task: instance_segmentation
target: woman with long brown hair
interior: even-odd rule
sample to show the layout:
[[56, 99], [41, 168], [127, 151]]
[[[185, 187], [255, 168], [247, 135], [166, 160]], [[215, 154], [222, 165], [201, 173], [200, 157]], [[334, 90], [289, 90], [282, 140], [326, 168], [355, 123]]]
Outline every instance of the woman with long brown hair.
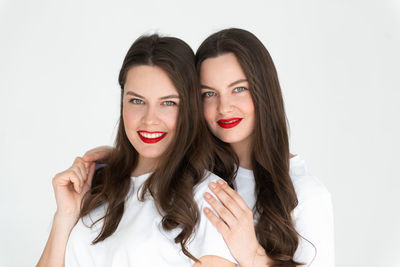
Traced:
[[57, 204], [52, 230], [38, 266], [184, 266], [234, 266], [234, 260], [221, 236], [201, 211], [207, 204], [202, 195], [208, 191], [207, 183], [218, 180], [217, 176], [206, 170], [213, 169], [212, 151], [208, 149], [211, 142], [201, 111], [201, 98], [198, 92], [198, 81], [193, 52], [187, 44], [176, 38], [151, 35], [137, 39], [127, 53], [120, 72], [121, 100], [120, 119], [115, 145], [106, 165], [95, 172], [95, 167], [78, 157], [71, 168], [55, 176], [53, 183]]
[[[218, 155], [213, 156], [215, 164], [213, 172], [223, 178], [230, 177], [232, 168], [238, 163], [236, 177], [232, 184], [229, 178], [227, 183], [211, 183], [210, 188], [217, 196], [222, 203], [218, 202], [213, 196], [206, 194], [205, 198], [216, 211], [219, 217], [207, 208], [203, 211], [222, 235], [232, 254], [241, 266], [297, 266], [303, 264], [318, 267], [334, 267], [333, 225], [331, 197], [325, 187], [307, 171], [304, 161], [300, 157], [290, 154], [286, 117], [282, 95], [277, 73], [273, 62], [267, 50], [260, 40], [250, 32], [240, 29], [226, 29], [213, 34], [201, 44], [196, 54], [197, 59], [196, 66], [200, 76], [204, 115], [208, 126], [213, 135], [216, 151], [223, 151], [225, 155], [236, 155], [236, 161], [227, 162]], [[83, 159], [90, 161], [106, 157], [111, 148], [104, 147], [89, 151]], [[233, 191], [228, 184], [235, 188], [237, 192]]]
[[[283, 99], [277, 73], [272, 59], [262, 42], [250, 32], [239, 29], [226, 29], [211, 35], [201, 44], [196, 54], [198, 71], [200, 75], [204, 114], [209, 130], [221, 141], [220, 146], [230, 154], [232, 149], [240, 162], [235, 182], [238, 194], [223, 183], [219, 186], [211, 187], [225, 206], [212, 198], [209, 201], [222, 219], [207, 210], [207, 215], [224, 237], [233, 255], [239, 262], [266, 261], [271, 266], [296, 266], [302, 263], [313, 266], [329, 267], [334, 265], [332, 205], [329, 192], [317, 179], [309, 174], [301, 157], [290, 155], [287, 125]], [[217, 172], [222, 177], [226, 176], [223, 172]], [[256, 221], [253, 229], [253, 217]]]

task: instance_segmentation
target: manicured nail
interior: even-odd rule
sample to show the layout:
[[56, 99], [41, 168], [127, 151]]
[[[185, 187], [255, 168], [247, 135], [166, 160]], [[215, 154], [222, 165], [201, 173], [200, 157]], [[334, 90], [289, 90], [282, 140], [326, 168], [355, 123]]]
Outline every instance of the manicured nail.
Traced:
[[222, 185], [225, 184], [225, 181], [221, 179], [220, 180], [219, 178], [218, 183]]
[[210, 209], [208, 208], [204, 208], [204, 211], [207, 215], [210, 211]]
[[206, 199], [210, 199], [211, 197], [211, 195], [210, 194], [206, 192], [204, 195], [204, 196]]
[[214, 182], [211, 182], [210, 184], [211, 188], [215, 189], [217, 186]]

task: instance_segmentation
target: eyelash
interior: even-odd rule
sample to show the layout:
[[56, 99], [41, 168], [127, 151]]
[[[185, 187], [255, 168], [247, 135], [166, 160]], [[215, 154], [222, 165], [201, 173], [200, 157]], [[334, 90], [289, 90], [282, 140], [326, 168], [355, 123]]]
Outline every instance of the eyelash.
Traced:
[[[205, 98], [208, 98], [216, 95], [216, 93], [215, 92], [207, 91], [209, 92], [205, 92], [201, 95]], [[211, 94], [213, 95], [208, 95]]]
[[[242, 92], [246, 90], [248, 90], [244, 87], [238, 87], [234, 88], [234, 91], [238, 93]], [[239, 91], [237, 91], [237, 89], [242, 89]]]
[[[130, 99], [129, 102], [133, 104], [139, 105], [144, 104], [144, 101], [140, 99], [134, 98], [132, 99]], [[166, 101], [162, 102], [163, 105], [168, 106], [173, 106], [177, 105], [176, 102], [172, 101]]]
[[145, 102], [143, 100], [135, 98], [131, 99], [128, 101], [134, 104], [142, 104]]
[[[211, 91], [206, 91], [208, 92], [205, 92], [202, 94], [203, 98], [208, 98], [216, 95], [216, 93]], [[239, 93], [244, 91], [248, 89], [244, 87], [237, 87], [233, 89], [234, 92]]]
[[163, 104], [167, 106], [174, 106], [177, 104], [173, 101], [164, 101]]

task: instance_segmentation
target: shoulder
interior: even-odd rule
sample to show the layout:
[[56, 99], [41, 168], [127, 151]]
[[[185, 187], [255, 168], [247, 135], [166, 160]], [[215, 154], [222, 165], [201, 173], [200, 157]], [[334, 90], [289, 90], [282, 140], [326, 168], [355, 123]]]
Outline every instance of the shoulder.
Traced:
[[204, 260], [203, 264], [193, 266], [234, 266], [235, 260], [230, 253], [229, 249], [222, 236], [207, 218], [202, 210], [206, 207], [210, 209], [216, 213], [210, 205], [205, 200], [203, 196], [206, 191], [216, 197], [213, 192], [209, 188], [209, 183], [219, 181], [220, 177], [208, 171], [206, 171], [205, 175], [201, 181], [194, 187], [194, 198], [200, 213], [199, 221], [188, 245], [188, 249], [193, 255], [199, 259]]
[[211, 171], [207, 171], [206, 170], [205, 175], [201, 181], [194, 187], [194, 195], [196, 200], [199, 197], [203, 198], [202, 197], [205, 192], [209, 192], [212, 193], [208, 186], [212, 182], [216, 182], [221, 178], [213, 173], [209, 172]]
[[294, 156], [290, 161], [290, 176], [292, 180], [297, 196], [300, 205], [309, 201], [318, 201], [324, 199], [330, 199], [331, 195], [326, 187], [318, 178], [314, 176], [309, 172], [307, 168], [304, 160], [298, 156]]

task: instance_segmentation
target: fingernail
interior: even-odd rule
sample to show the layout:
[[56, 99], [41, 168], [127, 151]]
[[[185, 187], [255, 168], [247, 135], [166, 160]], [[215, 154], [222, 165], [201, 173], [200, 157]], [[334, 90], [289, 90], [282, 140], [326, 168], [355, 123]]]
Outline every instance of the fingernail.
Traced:
[[225, 181], [221, 179], [217, 181], [219, 182], [218, 183], [222, 185], [225, 184]]
[[211, 188], [215, 189], [217, 186], [215, 183], [211, 182], [210, 184]]
[[207, 214], [211, 211], [207, 208], [204, 208], [204, 212]]
[[211, 197], [212, 196], [208, 193], [205, 193], [204, 196], [206, 199], [210, 199]]

